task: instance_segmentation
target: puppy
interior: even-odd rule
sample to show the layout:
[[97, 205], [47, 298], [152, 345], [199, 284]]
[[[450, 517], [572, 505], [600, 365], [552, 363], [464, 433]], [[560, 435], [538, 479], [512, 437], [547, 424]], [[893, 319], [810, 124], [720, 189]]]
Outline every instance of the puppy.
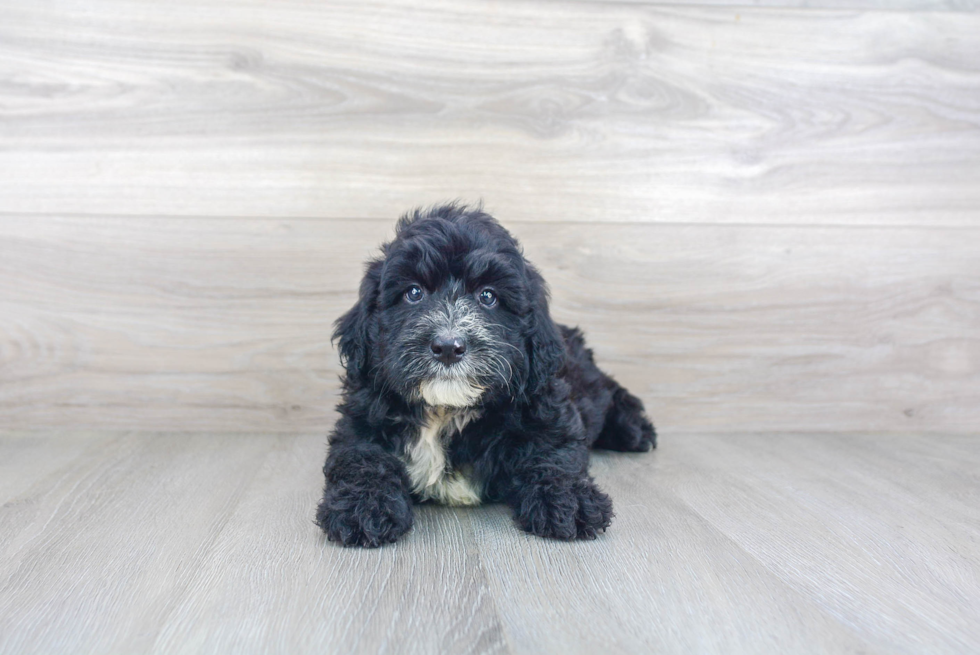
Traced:
[[655, 447], [656, 435], [640, 400], [597, 368], [579, 330], [558, 325], [549, 316], [547, 287], [538, 271], [524, 259], [519, 243], [495, 219], [478, 208], [449, 204], [407, 214], [398, 221], [395, 240], [382, 246], [382, 256], [368, 263], [355, 306], [337, 321], [334, 335], [346, 371], [339, 419], [331, 435], [324, 471], [327, 485], [315, 519], [330, 540], [349, 546], [375, 547], [396, 540], [413, 526], [413, 503], [433, 501], [449, 505], [476, 505], [482, 502], [506, 502], [520, 528], [535, 535], [559, 539], [594, 538], [611, 524], [612, 502], [588, 474], [589, 447], [642, 452]]

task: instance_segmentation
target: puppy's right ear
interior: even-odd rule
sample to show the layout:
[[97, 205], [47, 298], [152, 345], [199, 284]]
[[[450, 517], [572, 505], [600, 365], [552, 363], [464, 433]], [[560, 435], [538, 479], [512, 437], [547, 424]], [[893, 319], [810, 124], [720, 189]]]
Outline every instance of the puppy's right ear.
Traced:
[[373, 364], [371, 354], [377, 336], [375, 315], [378, 299], [383, 260], [372, 260], [368, 265], [360, 286], [358, 301], [350, 310], [336, 321], [332, 340], [338, 341], [341, 361], [347, 372], [347, 379], [352, 380], [359, 380], [366, 376]]

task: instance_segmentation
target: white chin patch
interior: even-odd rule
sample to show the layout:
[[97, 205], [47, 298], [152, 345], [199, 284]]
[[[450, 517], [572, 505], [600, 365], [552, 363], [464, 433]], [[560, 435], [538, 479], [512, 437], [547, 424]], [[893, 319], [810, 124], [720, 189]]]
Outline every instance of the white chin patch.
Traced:
[[473, 406], [483, 393], [483, 389], [472, 385], [464, 381], [435, 379], [422, 382], [419, 389], [421, 397], [428, 405], [436, 407], [441, 406], [461, 408]]

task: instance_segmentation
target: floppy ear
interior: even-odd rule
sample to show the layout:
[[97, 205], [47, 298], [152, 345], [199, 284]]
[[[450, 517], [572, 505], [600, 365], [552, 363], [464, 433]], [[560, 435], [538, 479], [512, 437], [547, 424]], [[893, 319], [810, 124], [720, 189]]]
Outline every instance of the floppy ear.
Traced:
[[528, 263], [527, 270], [530, 286], [531, 310], [526, 342], [529, 364], [529, 368], [526, 389], [530, 394], [535, 394], [544, 389], [551, 378], [563, 367], [565, 360], [565, 348], [563, 339], [555, 322], [551, 319], [548, 307], [548, 291], [542, 276]]
[[351, 309], [336, 321], [332, 340], [338, 341], [341, 361], [347, 372], [347, 379], [353, 381], [363, 379], [368, 373], [372, 365], [371, 353], [377, 337], [376, 333], [377, 329], [374, 318], [378, 299], [382, 264], [382, 260], [374, 260], [368, 264], [365, 275], [360, 285], [358, 301]]

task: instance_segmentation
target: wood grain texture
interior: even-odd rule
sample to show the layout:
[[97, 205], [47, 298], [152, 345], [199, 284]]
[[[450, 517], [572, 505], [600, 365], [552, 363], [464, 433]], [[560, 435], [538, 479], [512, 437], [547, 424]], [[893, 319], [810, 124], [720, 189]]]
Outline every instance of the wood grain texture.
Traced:
[[454, 197], [483, 198], [513, 220], [976, 225], [980, 193], [980, 15], [973, 13], [816, 10], [667, 6], [598, 2], [410, 1], [367, 2], [182, 0], [163, 4], [129, 0], [0, 2], [0, 211], [162, 215], [390, 217], [413, 205]]
[[[617, 2], [633, 2], [637, 4], [660, 6], [706, 6], [729, 7], [737, 9], [762, 7], [788, 9], [837, 9], [860, 10], [877, 10], [911, 12], [930, 11], [975, 12], [980, 9], [979, 0], [654, 0], [610, 0]], [[590, 2], [599, 0], [585, 0]]]
[[[542, 224], [510, 222], [552, 287], [555, 319], [583, 327], [603, 366], [644, 399], [658, 425], [669, 430], [944, 430], [976, 432], [980, 426], [980, 268], [977, 257], [980, 229], [928, 228]], [[363, 263], [392, 230], [392, 221], [51, 217], [0, 219], [0, 425], [10, 428], [51, 427], [239, 431], [323, 431], [332, 422], [340, 369], [329, 339], [332, 321], [353, 304]]]
[[974, 608], [980, 604], [979, 440], [976, 436], [833, 434], [665, 435], [659, 450], [645, 455], [596, 453], [592, 472], [615, 500], [617, 517], [610, 530], [593, 543], [558, 543], [526, 536], [515, 528], [505, 508], [418, 508], [416, 526], [399, 544], [372, 551], [342, 549], [323, 540], [311, 520], [321, 481], [319, 466], [326, 442], [320, 435], [101, 433], [4, 433], [0, 438], [0, 465], [17, 458], [34, 482], [3, 488], [0, 512], [0, 652], [183, 652], [216, 653], [428, 652], [473, 653], [607, 652], [726, 653], [791, 652], [973, 652], [980, 647]]
[[[980, 639], [973, 611], [980, 601], [980, 513], [976, 496], [980, 441], [975, 437], [834, 435], [695, 435], [668, 437], [652, 462], [636, 457], [606, 454], [593, 458], [593, 472], [616, 501], [617, 521], [604, 539], [586, 545], [543, 544], [505, 532], [507, 517], [502, 511], [477, 531], [484, 563], [509, 634], [519, 634], [529, 652], [594, 652], [601, 647], [623, 652], [972, 652]], [[519, 548], [521, 565], [514, 567], [514, 549]]]
[[[961, 438], [938, 436], [930, 441], [906, 435], [889, 438], [852, 440], [849, 435], [833, 434], [814, 437], [786, 436], [777, 448], [769, 448], [764, 437], [752, 436], [728, 440], [702, 439], [678, 440], [691, 469], [677, 468], [662, 481], [697, 512], [740, 547], [844, 623], [869, 636], [878, 647], [891, 652], [968, 652], [974, 650], [980, 633], [975, 619], [980, 600], [980, 562], [970, 548], [949, 547], [950, 539], [974, 540], [980, 529], [980, 468], [980, 441], [976, 436]], [[787, 495], [796, 499], [794, 515], [772, 520]], [[696, 469], [707, 474], [696, 481], [687, 471]], [[936, 615], [922, 611], [923, 604], [929, 604]], [[878, 609], [873, 615], [864, 611], [869, 604]], [[926, 626], [934, 633], [928, 635], [919, 629]], [[805, 472], [798, 463], [807, 462]]]
[[[0, 2], [0, 652], [129, 653], [537, 653], [980, 652], [980, 257], [980, 17], [977, 0], [722, 0], [649, 2], [218, 0]], [[344, 550], [327, 543], [312, 522], [340, 370], [329, 340], [331, 322], [352, 304], [363, 263], [409, 207], [456, 197], [481, 198], [521, 240], [552, 286], [555, 318], [584, 327], [603, 367], [643, 398], [662, 432], [660, 450], [644, 456], [596, 454], [592, 471], [615, 500], [617, 520], [599, 541], [573, 544], [537, 540], [515, 530], [506, 508], [417, 508], [415, 529], [400, 543], [375, 551]]]
[[[325, 643], [331, 652], [495, 652], [503, 649], [502, 632], [491, 610], [471, 541], [456, 516], [420, 512], [415, 538], [383, 551], [346, 550], [329, 546], [311, 520], [322, 483], [319, 463], [325, 450], [325, 438], [249, 435], [132, 434], [88, 444], [92, 450], [8, 500], [0, 513], [4, 552], [0, 573], [0, 652], [322, 652]], [[86, 437], [3, 436], [0, 455], [28, 447], [69, 452]]]

